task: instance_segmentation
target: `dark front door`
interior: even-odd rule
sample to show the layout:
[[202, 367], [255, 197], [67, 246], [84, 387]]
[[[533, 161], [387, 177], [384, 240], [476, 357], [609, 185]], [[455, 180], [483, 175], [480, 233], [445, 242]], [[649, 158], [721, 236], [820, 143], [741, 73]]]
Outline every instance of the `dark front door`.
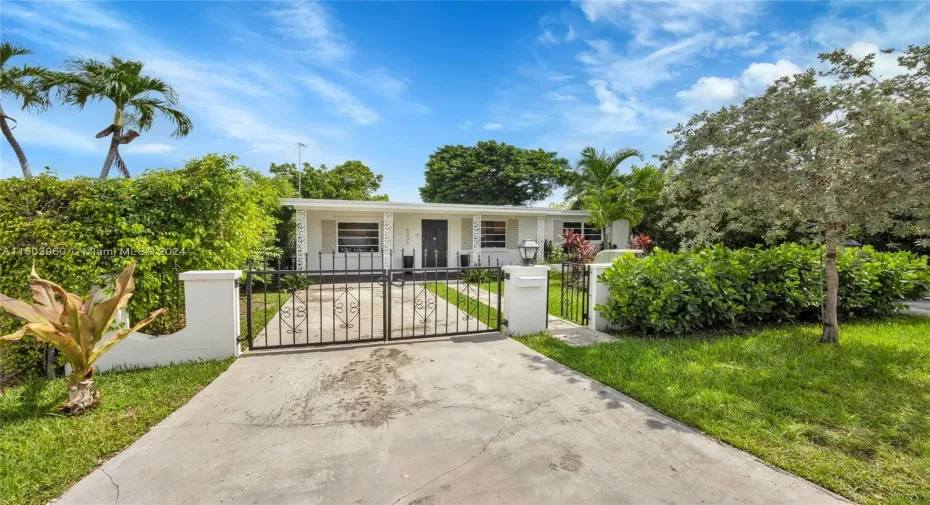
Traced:
[[448, 222], [445, 220], [424, 220], [422, 222], [422, 235], [423, 267], [447, 267], [448, 241]]

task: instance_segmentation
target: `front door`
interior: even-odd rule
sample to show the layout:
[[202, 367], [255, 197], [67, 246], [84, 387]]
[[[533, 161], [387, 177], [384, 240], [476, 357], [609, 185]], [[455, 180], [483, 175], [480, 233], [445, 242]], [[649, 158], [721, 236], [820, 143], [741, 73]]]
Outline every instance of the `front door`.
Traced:
[[448, 243], [448, 222], [445, 220], [428, 220], [424, 219], [422, 222], [422, 235], [423, 267], [447, 267]]

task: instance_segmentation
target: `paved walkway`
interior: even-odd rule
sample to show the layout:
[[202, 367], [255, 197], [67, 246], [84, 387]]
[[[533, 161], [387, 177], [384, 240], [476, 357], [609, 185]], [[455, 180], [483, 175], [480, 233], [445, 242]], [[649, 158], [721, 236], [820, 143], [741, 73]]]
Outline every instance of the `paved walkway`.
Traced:
[[387, 344], [319, 348], [303, 352], [272, 351], [247, 355], [166, 420], [70, 489], [55, 505], [336, 504], [654, 504], [835, 504], [843, 501], [808, 482], [768, 466], [749, 455], [719, 443], [648, 408], [501, 335], [486, 335]]
[[[549, 313], [548, 326], [548, 331], [550, 335], [572, 346], [587, 346], [616, 340], [615, 338], [605, 333], [586, 327], [580, 326]], [[498, 301], [498, 294], [481, 289], [476, 285], [466, 285], [462, 284], [457, 286], [459, 291], [473, 298], [479, 299], [484, 303], [489, 303], [496, 308]], [[449, 285], [455, 287], [455, 283]]]
[[930, 300], [916, 300], [904, 302], [910, 307], [909, 312], [915, 314], [930, 316]]

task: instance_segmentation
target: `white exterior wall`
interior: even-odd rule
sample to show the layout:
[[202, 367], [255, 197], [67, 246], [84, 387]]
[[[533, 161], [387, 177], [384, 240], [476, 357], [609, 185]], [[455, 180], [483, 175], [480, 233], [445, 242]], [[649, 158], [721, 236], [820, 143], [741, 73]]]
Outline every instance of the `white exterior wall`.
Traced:
[[[458, 254], [471, 254], [471, 248], [462, 248], [462, 218], [472, 221], [472, 214], [427, 212], [401, 212], [393, 211], [394, 231], [392, 268], [402, 268], [402, 252], [408, 255], [415, 250], [415, 268], [423, 267], [422, 247], [422, 221], [426, 219], [444, 220], [448, 221], [448, 266], [453, 267], [459, 264]], [[322, 221], [345, 222], [378, 222], [382, 245], [384, 240], [383, 213], [370, 211], [356, 212], [352, 211], [311, 209], [306, 211], [308, 258], [307, 267], [312, 270], [330, 270], [334, 266], [332, 250], [322, 250]], [[518, 233], [515, 243], [525, 240], [537, 240], [538, 215], [512, 215], [495, 213], [491, 214], [481, 214], [483, 221], [497, 221], [518, 220]], [[335, 270], [380, 268], [382, 252], [372, 254], [362, 254], [360, 263], [358, 254], [335, 254]], [[486, 265], [489, 257], [493, 265], [498, 261], [502, 265], [520, 265], [521, 261], [519, 250], [515, 248], [483, 248], [481, 252], [481, 262]], [[544, 239], [554, 240], [553, 222], [566, 219], [556, 216], [546, 216]], [[323, 252], [321, 263], [319, 253]]]
[[[162, 366], [175, 363], [236, 357], [241, 353], [238, 338], [240, 332], [239, 291], [236, 281], [242, 275], [240, 270], [228, 271], [195, 271], [181, 273], [180, 278], [184, 283], [185, 295], [186, 327], [172, 335], [153, 336], [140, 332], [131, 334], [101, 357], [94, 364], [98, 372], [118, 368], [130, 368]], [[114, 332], [109, 332], [98, 342], [97, 347], [113, 337]], [[128, 324], [128, 317], [123, 310], [119, 315], [120, 321]]]

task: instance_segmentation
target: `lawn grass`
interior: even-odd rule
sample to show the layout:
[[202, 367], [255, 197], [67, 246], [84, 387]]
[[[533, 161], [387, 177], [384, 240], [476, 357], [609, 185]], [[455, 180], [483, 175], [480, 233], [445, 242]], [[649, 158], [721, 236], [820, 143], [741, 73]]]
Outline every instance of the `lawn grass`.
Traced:
[[[564, 312], [562, 305], [562, 275], [561, 271], [550, 270], [549, 274], [548, 297], [548, 313], [555, 316], [571, 321], [577, 324], [582, 324], [581, 317], [584, 310], [583, 298], [579, 296], [574, 297], [566, 303], [574, 303], [574, 307], [566, 306]], [[496, 281], [481, 282], [480, 288], [491, 292], [497, 294], [503, 293], [503, 284], [499, 285]]]
[[0, 503], [12, 505], [41, 505], [58, 496], [93, 469], [146, 433], [149, 429], [188, 401], [199, 391], [227, 369], [233, 360], [222, 360], [169, 366], [151, 369], [96, 374], [96, 385], [101, 395], [101, 405], [77, 417], [64, 416], [59, 411], [59, 405], [68, 399], [64, 379], [38, 380], [6, 389], [0, 396]]
[[814, 325], [798, 325], [713, 338], [644, 339], [624, 338], [618, 341], [582, 348], [571, 347], [544, 334], [516, 339], [535, 350], [655, 408], [661, 412], [859, 503], [930, 503], [930, 317], [902, 316], [893, 319], [842, 324], [839, 346], [818, 344], [820, 329]]
[[[500, 316], [497, 310], [473, 298], [442, 282], [425, 282], [426, 289], [454, 305], [464, 312], [475, 317], [491, 329], [497, 328], [498, 320]], [[483, 288], [487, 286], [487, 283], [481, 283]]]
[[[274, 316], [285, 302], [290, 298], [291, 294], [283, 291], [271, 291], [267, 292], [253, 292], [251, 296], [252, 302], [252, 310], [251, 333], [253, 339], [264, 329], [266, 325]], [[246, 349], [248, 345], [248, 334], [247, 329], [249, 328], [247, 306], [247, 297], [243, 289], [240, 299], [240, 340], [242, 343], [242, 348]]]

